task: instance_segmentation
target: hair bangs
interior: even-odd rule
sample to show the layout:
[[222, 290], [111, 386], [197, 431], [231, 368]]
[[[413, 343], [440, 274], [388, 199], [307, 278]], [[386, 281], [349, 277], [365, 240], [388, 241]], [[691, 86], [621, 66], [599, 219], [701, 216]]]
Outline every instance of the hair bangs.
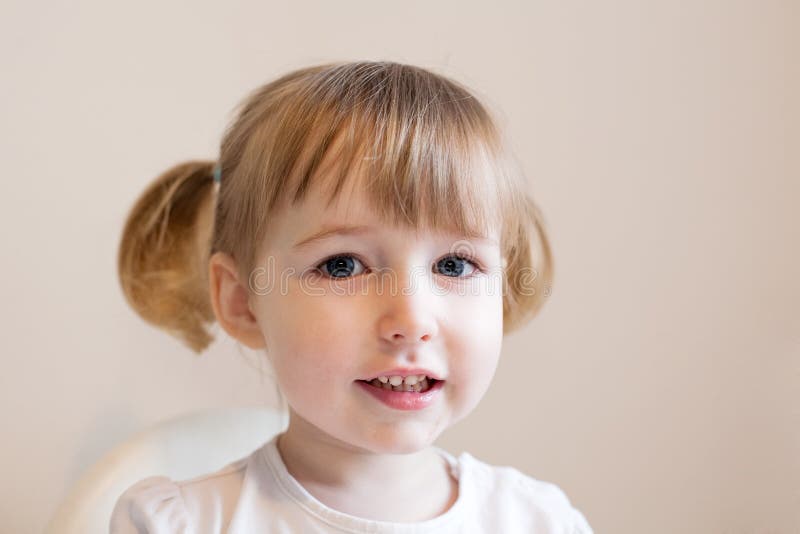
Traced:
[[485, 237], [495, 229], [502, 233], [502, 214], [515, 212], [508, 207], [510, 199], [502, 185], [505, 174], [498, 151], [497, 135], [487, 117], [461, 100], [425, 100], [418, 94], [386, 96], [373, 93], [373, 98], [342, 106], [342, 102], [317, 114], [318, 122], [303, 140], [306, 154], [298, 159], [287, 183], [287, 194], [293, 204], [302, 200], [310, 188], [319, 187], [326, 193], [329, 205], [347, 191], [359, 190], [364, 193], [378, 216], [387, 224], [425, 229], [453, 231], [466, 237]]

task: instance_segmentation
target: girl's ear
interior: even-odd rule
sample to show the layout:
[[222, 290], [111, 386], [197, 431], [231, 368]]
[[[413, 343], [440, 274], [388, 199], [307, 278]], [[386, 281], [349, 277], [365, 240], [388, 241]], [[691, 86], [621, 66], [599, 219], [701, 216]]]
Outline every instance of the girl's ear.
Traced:
[[221, 252], [215, 252], [209, 260], [209, 289], [212, 306], [218, 322], [227, 333], [251, 349], [263, 349], [266, 345], [265, 340], [255, 316], [251, 312], [248, 302], [248, 287], [240, 283], [235, 261], [228, 254]]

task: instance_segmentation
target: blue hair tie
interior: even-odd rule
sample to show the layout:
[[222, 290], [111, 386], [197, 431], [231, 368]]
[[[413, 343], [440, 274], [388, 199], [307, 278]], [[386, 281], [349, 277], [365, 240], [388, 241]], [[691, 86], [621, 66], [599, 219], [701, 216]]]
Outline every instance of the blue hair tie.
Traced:
[[213, 172], [213, 179], [215, 183], [221, 183], [221, 166], [218, 164], [214, 167]]

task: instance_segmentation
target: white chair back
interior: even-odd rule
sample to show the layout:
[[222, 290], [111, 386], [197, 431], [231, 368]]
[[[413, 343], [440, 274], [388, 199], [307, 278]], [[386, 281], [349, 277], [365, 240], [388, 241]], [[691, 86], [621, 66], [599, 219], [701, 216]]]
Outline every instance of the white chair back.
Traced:
[[45, 534], [108, 534], [110, 515], [119, 496], [129, 487], [141, 479], [155, 475], [163, 475], [176, 480], [185, 480], [216, 471], [233, 462], [248, 455], [272, 437], [284, 429], [286, 417], [276, 410], [265, 408], [234, 408], [189, 415], [162, 422], [138, 434], [113, 449], [87, 471], [61, 503], [45, 530]]

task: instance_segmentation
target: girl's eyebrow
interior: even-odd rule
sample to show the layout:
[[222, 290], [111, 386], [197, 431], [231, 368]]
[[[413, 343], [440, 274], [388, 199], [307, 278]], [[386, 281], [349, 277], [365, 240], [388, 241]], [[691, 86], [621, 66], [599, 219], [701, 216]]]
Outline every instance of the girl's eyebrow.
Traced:
[[329, 238], [335, 235], [362, 235], [373, 231], [372, 227], [364, 225], [338, 225], [334, 226], [327, 226], [307, 237], [299, 241], [292, 246], [293, 250], [304, 248], [315, 242]]
[[[307, 237], [300, 240], [291, 247], [294, 250], [305, 248], [316, 242], [321, 241], [336, 235], [353, 235], [358, 236], [374, 232], [374, 228], [366, 225], [334, 225], [330, 226], [325, 226], [320, 230]], [[471, 235], [467, 238], [487, 243], [497, 245], [498, 240], [481, 235]]]

